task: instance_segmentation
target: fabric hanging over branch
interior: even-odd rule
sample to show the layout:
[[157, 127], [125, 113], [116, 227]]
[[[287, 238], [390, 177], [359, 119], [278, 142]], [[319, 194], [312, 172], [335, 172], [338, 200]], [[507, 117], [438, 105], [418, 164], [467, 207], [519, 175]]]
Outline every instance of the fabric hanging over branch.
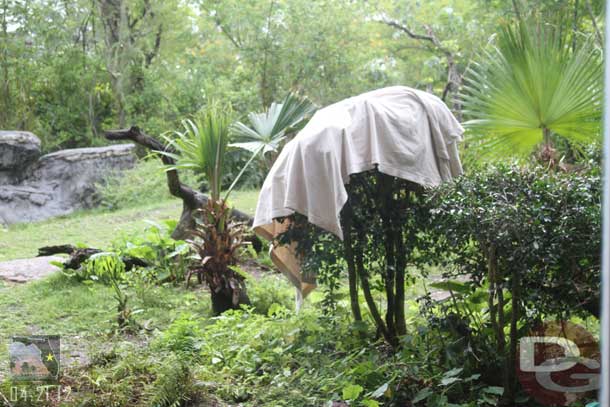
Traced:
[[[380, 172], [416, 183], [425, 187], [436, 186], [463, 173], [457, 145], [462, 140], [463, 128], [440, 98], [425, 92], [402, 86], [395, 86], [372, 91], [339, 102], [317, 111], [306, 127], [284, 147], [265, 180], [260, 193], [253, 225], [256, 233], [271, 241], [287, 228], [286, 223], [280, 224], [276, 219], [299, 213], [307, 217], [309, 222], [343, 239], [340, 218], [340, 212], [348, 198], [345, 186], [349, 181], [349, 175], [377, 168]], [[316, 285], [303, 281], [294, 248], [290, 246], [278, 246], [273, 248], [271, 256], [276, 265], [305, 297]]]

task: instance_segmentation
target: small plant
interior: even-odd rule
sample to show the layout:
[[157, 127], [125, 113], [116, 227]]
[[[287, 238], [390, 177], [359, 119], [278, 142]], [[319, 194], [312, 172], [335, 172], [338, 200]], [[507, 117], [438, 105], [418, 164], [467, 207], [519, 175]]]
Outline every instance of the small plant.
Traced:
[[178, 407], [183, 406], [189, 401], [194, 402], [196, 397], [193, 376], [192, 372], [187, 363], [175, 355], [171, 354], [161, 360], [159, 364], [155, 366], [153, 373], [156, 379], [149, 386], [145, 393], [146, 405], [162, 407]]
[[213, 311], [217, 315], [229, 309], [235, 309], [249, 302], [244, 281], [244, 275], [235, 268], [240, 249], [244, 244], [244, 225], [231, 219], [231, 209], [228, 203], [229, 196], [246, 169], [262, 149], [257, 149], [221, 197], [221, 189], [224, 171], [224, 162], [229, 142], [229, 128], [231, 108], [211, 102], [208, 107], [192, 120], [183, 120], [184, 132], [174, 132], [174, 138], [165, 137], [173, 152], [165, 151], [159, 153], [174, 160], [175, 164], [168, 167], [167, 170], [184, 169], [191, 170], [203, 176], [210, 188], [210, 196], [207, 203], [195, 213], [195, 230], [190, 232], [194, 237], [188, 241], [198, 256], [197, 263], [187, 275], [187, 285], [193, 273], [197, 275], [200, 282], [205, 281], [211, 291]]
[[211, 291], [213, 310], [215, 314], [219, 314], [228, 309], [237, 308], [242, 304], [250, 304], [250, 300], [246, 294], [245, 277], [236, 266], [237, 258], [242, 247], [248, 243], [244, 241], [246, 226], [242, 223], [235, 222], [229, 217], [230, 209], [223, 200], [215, 201], [209, 200], [206, 207], [200, 210], [201, 217], [196, 219], [196, 229], [192, 231], [193, 239], [188, 241], [193, 249], [197, 254], [197, 265], [188, 272], [186, 280], [188, 285], [192, 274], [196, 274], [200, 282], [205, 281]]
[[259, 279], [253, 280], [248, 289], [248, 293], [252, 303], [252, 306], [257, 313], [264, 315], [271, 315], [275, 309], [283, 308], [289, 310], [294, 307], [294, 296], [291, 290], [292, 286], [289, 283], [283, 276], [275, 275], [266, 275]]
[[172, 323], [161, 335], [155, 342], [155, 347], [161, 349], [167, 350], [172, 352], [179, 356], [182, 361], [189, 361], [198, 358], [201, 346], [201, 342], [202, 332], [199, 321], [191, 315], [183, 314]]
[[137, 323], [133, 319], [133, 313], [128, 304], [128, 297], [124, 289], [126, 281], [125, 265], [116, 253], [102, 252], [91, 256], [87, 262], [83, 265], [84, 273], [92, 281], [98, 281], [108, 285], [113, 289], [114, 297], [117, 302], [117, 322], [120, 329], [133, 329], [137, 327]]
[[172, 221], [156, 222], [147, 220], [148, 226], [143, 236], [131, 236], [128, 238], [121, 238], [113, 243], [114, 250], [120, 253], [144, 259], [151, 265], [144, 271], [140, 273], [144, 275], [153, 283], [165, 283], [169, 282], [175, 284], [180, 283], [184, 281], [189, 263], [190, 246], [185, 241], [173, 239], [170, 235], [170, 231], [176, 227], [176, 221]]

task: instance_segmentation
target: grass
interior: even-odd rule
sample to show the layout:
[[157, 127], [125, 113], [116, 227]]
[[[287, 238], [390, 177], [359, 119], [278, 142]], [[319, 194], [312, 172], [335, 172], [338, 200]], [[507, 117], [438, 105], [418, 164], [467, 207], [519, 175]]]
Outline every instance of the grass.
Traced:
[[[0, 378], [8, 369], [7, 347], [10, 336], [29, 334], [60, 334], [62, 338], [62, 348], [68, 356], [74, 350], [76, 357], [80, 353], [88, 354], [112, 341], [115, 326], [116, 304], [110, 288], [101, 284], [89, 285], [76, 283], [57, 273], [43, 280], [22, 285], [0, 282], [0, 310], [6, 317], [0, 319]], [[181, 212], [181, 202], [176, 199], [168, 199], [155, 203], [147, 203], [142, 206], [125, 208], [114, 211], [97, 209], [81, 211], [66, 216], [35, 223], [13, 225], [0, 231], [0, 261], [36, 256], [38, 248], [46, 245], [76, 243], [98, 248], [106, 248], [119, 237], [143, 234], [148, 225], [145, 220], [161, 221], [165, 219], [177, 219]], [[181, 288], [149, 286], [144, 289], [129, 288], [130, 308], [143, 310], [137, 319], [147, 323], [152, 328], [162, 329], [178, 315], [187, 311], [205, 315], [209, 314], [209, 294], [201, 291], [185, 290]], [[231, 202], [234, 206], [249, 214], [254, 212], [259, 191], [234, 191]]]
[[[76, 282], [60, 273], [56, 273], [42, 280], [26, 284], [16, 284], [0, 283], [0, 309], [6, 317], [0, 319], [0, 380], [3, 373], [8, 372], [8, 360], [7, 347], [11, 336], [33, 334], [61, 334], [63, 364], [67, 367], [79, 357], [89, 358], [92, 354], [103, 349], [115, 340], [116, 304], [110, 287], [95, 283], [90, 285]], [[163, 329], [178, 315], [186, 311], [195, 312], [201, 315], [210, 315], [209, 293], [199, 290], [187, 290], [183, 288], [170, 286], [150, 286], [143, 290], [138, 290], [133, 287], [127, 289], [130, 307], [143, 310], [137, 317], [150, 329]]]
[[[7, 229], [0, 229], [0, 261], [22, 258], [36, 257], [38, 248], [49, 245], [81, 243], [90, 247], [103, 248], [107, 246], [120, 235], [129, 235], [142, 233], [147, 226], [146, 220], [161, 221], [167, 219], [178, 219], [181, 212], [181, 201], [174, 199], [111, 211], [95, 209], [78, 212], [70, 215], [36, 223], [10, 225]], [[254, 214], [259, 191], [233, 191], [231, 202], [236, 208], [250, 214]]]

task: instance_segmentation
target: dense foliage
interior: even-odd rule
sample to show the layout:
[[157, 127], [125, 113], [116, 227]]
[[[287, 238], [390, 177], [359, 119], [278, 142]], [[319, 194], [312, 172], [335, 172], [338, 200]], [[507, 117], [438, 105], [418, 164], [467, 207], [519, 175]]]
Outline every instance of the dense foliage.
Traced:
[[[442, 95], [448, 80], [449, 64], [457, 74], [463, 73], [470, 59], [496, 30], [499, 22], [509, 19], [514, 12], [510, 2], [494, 0], [439, 0], [428, 2], [381, 0], [369, 2], [338, 1], [262, 0], [245, 3], [241, 1], [189, 1], [95, 0], [45, 1], [2, 0], [0, 7], [0, 128], [31, 130], [42, 138], [44, 150], [102, 144], [101, 130], [137, 124], [149, 134], [157, 135], [177, 127], [181, 118], [199, 110], [209, 98], [217, 98], [232, 104], [239, 118], [245, 119], [248, 112], [260, 111], [292, 90], [307, 94], [318, 105], [324, 105], [367, 90], [393, 84], [406, 84]], [[555, 2], [532, 0], [521, 11], [537, 10], [544, 15], [561, 15], [579, 31], [590, 33], [600, 26], [601, 0]], [[420, 35], [432, 33], [438, 42], [413, 38], [406, 31]], [[385, 24], [383, 15], [399, 25]]]
[[[567, 319], [592, 313], [599, 317], [601, 222], [601, 185], [599, 176], [590, 174], [584, 169], [579, 173], [550, 173], [546, 168], [536, 168], [500, 166], [464, 177], [436, 192], [428, 202], [431, 208], [431, 231], [438, 237], [436, 250], [451, 262], [446, 271], [464, 276], [488, 287], [489, 325], [495, 332], [498, 354], [504, 355], [505, 397], [511, 400], [515, 393], [514, 373], [513, 369], [518, 340], [521, 334], [547, 318]], [[510, 301], [510, 315], [505, 317], [505, 307]], [[505, 329], [510, 330], [510, 341], [505, 338]]]
[[[461, 280], [430, 284], [432, 288], [450, 291], [453, 299], [452, 304], [436, 303], [430, 299], [423, 302], [422, 314], [427, 317], [430, 329], [439, 329], [439, 337], [453, 344], [441, 360], [451, 366], [462, 366], [480, 374], [490, 384], [505, 388], [503, 403], [514, 403], [517, 391], [512, 374], [508, 372], [502, 380], [487, 374], [495, 369], [512, 372], [518, 337], [547, 318], [569, 319], [579, 317], [599, 316], [601, 185], [595, 166], [584, 165], [577, 173], [555, 173], [541, 167], [506, 166], [490, 167], [422, 194], [403, 182], [374, 172], [359, 174], [350, 178], [348, 203], [341, 214], [345, 237], [344, 243], [308, 224], [302, 216], [292, 216], [290, 228], [279, 238], [283, 243], [295, 242], [303, 260], [303, 270], [320, 283], [326, 293], [326, 303], [334, 313], [336, 306], [332, 300], [340, 288], [339, 283], [347, 277], [350, 286], [352, 313], [355, 320], [361, 321], [358, 286], [362, 289], [369, 313], [378, 330], [389, 343], [399, 347], [404, 345], [394, 339], [411, 333], [391, 325], [400, 323], [395, 313], [404, 307], [397, 276], [402, 277], [401, 288], [426, 274], [426, 264], [440, 267], [445, 278]], [[384, 292], [384, 301], [381, 309], [372, 298]], [[392, 215], [391, 224], [383, 211], [389, 208]], [[384, 194], [384, 188], [391, 188], [392, 194]], [[401, 207], [391, 206], [395, 198]]]
[[490, 256], [496, 257], [499, 281], [509, 279], [513, 269], [517, 269], [522, 290], [522, 300], [528, 310], [536, 310], [530, 317], [557, 316], [588, 312], [590, 302], [599, 296], [601, 227], [601, 184], [599, 175], [582, 172], [573, 174], [551, 173], [540, 167], [532, 169], [515, 166], [500, 166], [465, 177], [435, 192], [430, 200], [433, 229], [442, 242], [442, 250], [449, 250], [452, 267], [451, 273], [469, 275], [478, 282], [488, 277]]

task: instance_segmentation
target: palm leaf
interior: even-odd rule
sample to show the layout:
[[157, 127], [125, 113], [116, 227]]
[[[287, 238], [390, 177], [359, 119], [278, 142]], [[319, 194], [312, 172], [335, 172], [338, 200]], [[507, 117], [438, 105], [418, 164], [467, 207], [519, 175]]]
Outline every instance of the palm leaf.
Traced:
[[169, 151], [158, 152], [174, 160], [175, 164], [166, 167], [166, 171], [176, 169], [186, 169], [203, 175], [210, 186], [211, 197], [217, 200], [220, 195], [221, 184], [224, 167], [224, 160], [229, 142], [229, 127], [231, 120], [231, 109], [226, 106], [221, 106], [216, 103], [210, 103], [206, 109], [191, 119], [182, 120], [183, 131], [177, 131], [168, 136], [164, 136], [165, 141], [173, 152]]
[[585, 42], [576, 52], [572, 52], [556, 28], [533, 23], [520, 22], [517, 26], [506, 26], [499, 35], [497, 45], [483, 54], [479, 61], [475, 62], [466, 73], [461, 96], [464, 108], [464, 114], [470, 118], [465, 124], [469, 131], [471, 141], [484, 152], [495, 156], [530, 153], [535, 145], [543, 141], [545, 133], [558, 134], [577, 146], [596, 140], [600, 135], [603, 59], [591, 42]]
[[308, 99], [302, 98], [290, 93], [284, 99], [281, 103], [272, 103], [270, 107], [264, 112], [260, 113], [251, 113], [248, 115], [249, 125], [245, 124], [241, 122], [237, 122], [231, 126], [231, 133], [239, 142], [230, 145], [253, 152], [261, 151], [263, 155], [270, 152], [277, 152], [281, 143], [285, 140], [287, 134], [292, 131], [297, 130], [305, 123], [305, 119], [315, 111], [315, 107]]

